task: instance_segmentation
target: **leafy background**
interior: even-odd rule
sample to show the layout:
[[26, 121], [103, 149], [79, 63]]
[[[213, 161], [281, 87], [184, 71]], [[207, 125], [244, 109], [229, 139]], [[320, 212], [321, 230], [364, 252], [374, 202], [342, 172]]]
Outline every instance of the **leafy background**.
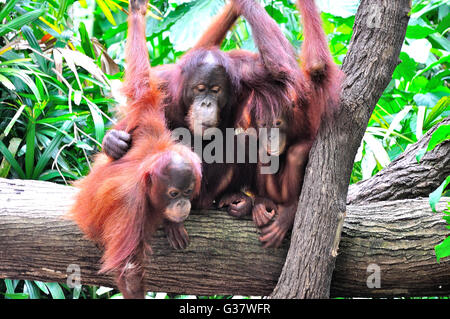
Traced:
[[[124, 49], [126, 34], [127, 0], [0, 0], [0, 177], [43, 180], [61, 183], [69, 183], [87, 174], [90, 168], [91, 156], [99, 151], [105, 132], [114, 122], [114, 107], [124, 99], [116, 94], [124, 68]], [[437, 123], [450, 114], [449, 87], [449, 35], [450, 19], [448, 2], [444, 0], [414, 0], [405, 42], [392, 80], [375, 108], [356, 158], [350, 183], [371, 177], [387, 165]], [[152, 65], [156, 65], [174, 62], [192, 46], [225, 2], [220, 0], [156, 0], [152, 2], [147, 26], [148, 44]], [[63, 284], [7, 279], [0, 281], [0, 298], [121, 298], [117, 291], [104, 287], [83, 286], [76, 290]], [[324, 26], [335, 61], [340, 65], [346, 54], [359, 1], [355, 0], [315, 0], [321, 9]], [[272, 1], [263, 0], [266, 10], [277, 22], [286, 36], [296, 48], [300, 48], [303, 38], [295, 5], [289, 0]], [[238, 48], [256, 51], [248, 24], [241, 18], [222, 46], [225, 51]], [[185, 298], [193, 296], [174, 296], [163, 293], [149, 293], [148, 298]], [[437, 254], [438, 259], [450, 254], [449, 242]], [[449, 139], [449, 127], [441, 134], [440, 141]], [[438, 198], [445, 192], [448, 182], [433, 196]]]

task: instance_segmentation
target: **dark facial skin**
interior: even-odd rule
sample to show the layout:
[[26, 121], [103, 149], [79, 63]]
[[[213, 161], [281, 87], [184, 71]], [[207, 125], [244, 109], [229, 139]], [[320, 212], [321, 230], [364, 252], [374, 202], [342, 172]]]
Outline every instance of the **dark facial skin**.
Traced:
[[191, 204], [190, 202], [193, 196], [193, 192], [195, 185], [195, 177], [190, 166], [183, 162], [181, 158], [175, 158], [165, 169], [164, 175], [159, 182], [165, 184], [164, 190], [160, 195], [160, 200], [164, 202], [166, 207], [163, 213], [164, 217], [169, 221], [179, 223], [184, 221], [189, 215], [191, 208]]
[[206, 63], [200, 66], [186, 84], [184, 98], [186, 105], [190, 105], [187, 121], [189, 125], [190, 130], [194, 132], [202, 133], [208, 128], [217, 127], [221, 119], [221, 111], [227, 102], [227, 98], [230, 93], [230, 85], [228, 77], [223, 67], [212, 62]]
[[[186, 120], [191, 131], [195, 134], [203, 134], [206, 129], [217, 127], [220, 123], [224, 123], [223, 118], [227, 114], [222, 114], [222, 110], [227, 103], [228, 98], [231, 93], [231, 85], [228, 76], [223, 67], [217, 64], [212, 56], [206, 58], [205, 63], [198, 67], [194, 73], [188, 76], [188, 80], [185, 87], [183, 98], [186, 105], [190, 106]], [[131, 146], [131, 134], [121, 130], [117, 130], [111, 129], [105, 136], [103, 143], [103, 149], [107, 155], [116, 160], [124, 156]]]
[[[263, 145], [265, 150], [269, 155], [278, 156], [282, 155], [284, 152], [286, 147], [287, 141], [288, 122], [284, 116], [279, 116], [271, 120], [260, 120], [256, 122], [259, 134], [259, 138], [263, 141]], [[276, 134], [274, 130], [270, 130], [274, 128], [278, 129], [278, 137], [273, 134]], [[271, 145], [273, 140], [275, 145]], [[261, 128], [265, 129], [267, 130], [259, 130]], [[278, 142], [276, 144], [277, 138]]]
[[191, 208], [191, 201], [193, 197], [193, 192], [195, 188], [195, 176], [191, 166], [185, 163], [180, 156], [173, 156], [170, 163], [164, 168], [162, 176], [158, 176], [156, 184], [151, 187], [150, 193], [151, 203], [158, 203], [159, 208], [162, 212], [164, 219], [164, 227], [166, 235], [170, 245], [175, 249], [185, 249], [189, 243], [189, 236], [182, 222], [189, 216]]

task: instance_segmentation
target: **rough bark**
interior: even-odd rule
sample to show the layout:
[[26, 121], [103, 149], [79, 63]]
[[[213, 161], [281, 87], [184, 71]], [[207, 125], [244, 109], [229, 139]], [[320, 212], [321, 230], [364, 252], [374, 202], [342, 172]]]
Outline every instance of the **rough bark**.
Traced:
[[271, 296], [275, 298], [327, 298], [330, 294], [331, 278], [335, 264], [337, 245], [339, 243], [340, 225], [345, 215], [348, 186], [355, 156], [372, 112], [378, 100], [392, 77], [404, 39], [409, 18], [410, 0], [387, 1], [383, 0], [362, 0], [355, 18], [354, 31], [349, 49], [342, 68], [347, 77], [343, 84], [343, 90], [341, 94], [341, 106], [335, 114], [322, 124], [316, 141], [311, 151], [293, 230], [290, 248], [276, 288]]
[[433, 150], [425, 154], [421, 161], [417, 163], [416, 156], [419, 151], [427, 148], [429, 140], [436, 129], [442, 125], [450, 125], [450, 117], [445, 119], [428, 132], [416, 143], [411, 145], [396, 159], [387, 167], [371, 178], [350, 186], [347, 201], [348, 204], [354, 204], [364, 202], [371, 202], [387, 200], [414, 198], [427, 196], [438, 187], [439, 187], [446, 177], [450, 175], [450, 141], [440, 144]]
[[[331, 293], [338, 296], [450, 295], [450, 258], [437, 265], [433, 248], [448, 234], [441, 214], [432, 213], [426, 200], [382, 202], [366, 205], [347, 207], [348, 215], [345, 222]], [[199, 295], [228, 294], [251, 295], [268, 295], [274, 287], [281, 271], [287, 253], [288, 239], [281, 249], [263, 249], [257, 239], [258, 235], [252, 221], [232, 219], [225, 212], [211, 211], [196, 212], [188, 218], [186, 225], [192, 242], [186, 251], [176, 251], [170, 248], [162, 231], [157, 232], [153, 245], [154, 254], [150, 259], [146, 281], [148, 290]], [[69, 264], [80, 266], [82, 283], [114, 287], [112, 277], [97, 274], [101, 252], [93, 243], [85, 240], [76, 226], [70, 221], [61, 217], [71, 204], [76, 189], [46, 182], [0, 179], [0, 278], [25, 279], [65, 282], [71, 273], [68, 269]], [[367, 266], [374, 263], [381, 267], [381, 288], [367, 289]], [[439, 206], [440, 210], [446, 205], [444, 201]]]
[[[448, 257], [446, 263], [437, 263], [435, 258], [430, 257], [435, 254], [433, 247], [447, 237], [449, 232], [433, 214], [425, 213], [429, 206], [428, 200], [412, 199], [414, 200], [400, 200], [348, 206], [340, 247], [332, 282], [332, 295], [343, 296], [349, 296], [350, 290], [359, 296], [372, 297], [411, 295], [448, 295], [446, 291], [450, 286], [447, 276], [450, 272], [450, 265]], [[371, 273], [369, 265], [375, 265], [380, 268], [380, 287], [376, 289], [367, 287], [367, 282]], [[423, 279], [432, 273], [434, 277], [425, 285]], [[436, 235], [441, 238], [436, 243]], [[445, 207], [445, 199], [441, 204]]]

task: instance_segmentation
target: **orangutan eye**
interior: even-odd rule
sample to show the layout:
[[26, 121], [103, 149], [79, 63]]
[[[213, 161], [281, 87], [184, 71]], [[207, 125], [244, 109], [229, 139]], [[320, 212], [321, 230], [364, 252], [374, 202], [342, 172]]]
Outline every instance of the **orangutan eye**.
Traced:
[[206, 90], [206, 86], [201, 84], [202, 85], [199, 85], [195, 88], [200, 92], [202, 92]]
[[282, 125], [282, 121], [280, 120], [276, 120], [275, 125], [275, 127], [280, 127]]
[[193, 190], [194, 189], [189, 189], [185, 191], [184, 194], [184, 195], [189, 196], [192, 194]]
[[169, 190], [169, 195], [171, 198], [175, 198], [179, 195], [179, 191], [175, 190], [171, 190], [170, 192]]
[[215, 86], [211, 88], [211, 90], [213, 93], [217, 93], [220, 92], [220, 87], [219, 86]]

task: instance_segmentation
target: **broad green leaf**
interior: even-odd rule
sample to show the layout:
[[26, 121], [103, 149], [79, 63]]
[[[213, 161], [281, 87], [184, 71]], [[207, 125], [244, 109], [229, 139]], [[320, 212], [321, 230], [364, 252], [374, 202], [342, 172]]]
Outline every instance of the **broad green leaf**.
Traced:
[[122, 23], [117, 26], [114, 26], [105, 31], [101, 38], [104, 40], [108, 40], [108, 39], [112, 38], [118, 34], [127, 30], [127, 26], [128, 26], [126, 22]]
[[413, 7], [411, 11], [412, 14], [411, 17], [416, 19], [421, 17], [440, 6], [445, 5], [448, 0], [435, 0], [429, 1], [419, 0], [415, 0], [414, 3]]
[[91, 101], [87, 98], [84, 99], [87, 103], [91, 113], [95, 128], [95, 134], [96, 140], [100, 143], [102, 142], [104, 135], [105, 130], [104, 125], [103, 119], [101, 113], [101, 112], [97, 105]]
[[439, 100], [439, 99], [435, 94], [431, 93], [428, 93], [424, 94], [418, 94], [414, 95], [414, 98], [413, 98], [417, 106], [425, 106], [429, 108], [430, 108], [434, 107]]
[[4, 157], [10, 164], [19, 176], [22, 179], [26, 179], [26, 176], [24, 172], [10, 151], [0, 139], [0, 153], [3, 154]]
[[449, 96], [445, 96], [438, 101], [427, 116], [425, 120], [424, 125], [425, 129], [429, 128], [430, 123], [431, 123], [435, 120], [445, 111], [446, 111], [450, 110], [450, 98]]
[[[424, 73], [439, 65], [440, 64], [448, 63], [450, 60], [450, 55], [448, 55], [431, 64], [427, 67], [420, 71], [421, 72], [416, 73], [414, 77], [416, 77], [420, 76]], [[415, 71], [415, 68], [414, 69]]]
[[416, 155], [416, 159], [419, 164], [420, 161], [426, 153], [426, 152], [430, 151], [436, 147], [439, 144], [445, 141], [450, 140], [450, 125], [440, 125], [442, 126], [438, 127], [431, 137], [427, 147], [418, 151]]
[[105, 0], [96, 0], [96, 2], [101, 10], [104, 14], [107, 19], [111, 24], [115, 26], [116, 24], [115, 20], [110, 10], [104, 1]]
[[439, 144], [445, 141], [450, 140], [450, 125], [440, 125], [433, 134], [429, 142], [427, 149], [427, 151], [429, 151], [433, 149]]
[[4, 280], [7, 290], [6, 292], [9, 294], [14, 294], [15, 290], [15, 286], [13, 285], [13, 281], [9, 279], [6, 279]]
[[76, 180], [78, 177], [73, 174], [63, 171], [59, 172], [58, 170], [49, 170], [45, 171], [40, 175], [38, 179], [44, 181], [49, 181], [55, 178], [61, 177], [61, 173], [64, 177]]
[[25, 293], [14, 293], [12, 294], [6, 293], [5, 296], [6, 299], [29, 299], [29, 295]]
[[81, 45], [83, 49], [85, 54], [91, 58], [94, 59], [96, 58], [92, 44], [89, 35], [83, 22], [80, 23], [79, 31], [81, 39]]
[[440, 259], [450, 256], [450, 237], [448, 237], [440, 244], [435, 246], [435, 252], [438, 264], [440, 261]]
[[34, 160], [35, 152], [36, 130], [36, 125], [34, 121], [30, 120], [27, 127], [26, 136], [26, 146], [25, 165], [27, 178], [30, 178], [33, 174]]
[[49, 294], [49, 291], [47, 287], [44, 282], [38, 281], [34, 281], [34, 282], [39, 289], [46, 294]]
[[5, 24], [0, 25], [0, 38], [9, 32], [16, 30], [16, 31], [23, 27], [23, 26], [31, 23], [37, 19], [45, 13], [47, 11], [44, 9], [41, 9], [26, 13], [25, 14], [18, 17]]
[[[49, 117], [38, 120], [36, 123], [41, 124], [49, 124], [61, 122], [63, 121], [74, 120], [77, 118], [77, 115], [74, 113], [69, 113], [56, 117]], [[79, 117], [80, 119], [80, 114], [78, 114], [78, 119]]]
[[404, 120], [407, 115], [411, 110], [412, 109], [412, 105], [406, 105], [401, 111], [396, 114], [391, 123], [388, 130], [386, 132], [384, 136], [384, 139], [387, 139], [395, 130], [399, 129], [400, 124], [402, 120]]
[[404, 79], [407, 81], [411, 80], [416, 74], [415, 69], [416, 71], [417, 63], [405, 52], [401, 52], [399, 57], [401, 61], [401, 62], [396, 68], [394, 72], [393, 77], [395, 79]]
[[[450, 42], [445, 36], [435, 33], [436, 34], [431, 34], [428, 38], [432, 43], [435, 42], [439, 45], [436, 46], [434, 43], [434, 48], [438, 48], [440, 47], [448, 53], [450, 50]], [[450, 31], [446, 29], [445, 34], [446, 34]]]
[[[10, 152], [13, 158], [16, 156], [19, 147], [23, 139], [19, 138], [12, 138], [9, 143], [8, 149]], [[0, 164], [0, 177], [6, 178], [8, 175], [10, 170], [11, 164], [7, 161], [5, 157], [4, 156]]]
[[[60, 37], [61, 30], [56, 26], [52, 24], [46, 20], [42, 16], [37, 19], [37, 20], [33, 21], [33, 24], [40, 28], [44, 31], [48, 33], [57, 39], [61, 38]], [[17, 12], [23, 15], [29, 12], [19, 6], [16, 6], [15, 9]]]
[[56, 16], [57, 22], [60, 22], [64, 15], [69, 5], [72, 1], [66, 0], [60, 0], [59, 3], [59, 8]]
[[[188, 11], [175, 22], [171, 28], [170, 31], [169, 37], [176, 51], [185, 51], [193, 47], [200, 36], [209, 26], [213, 18], [223, 6], [224, 2], [221, 0], [203, 0], [194, 2]], [[197, 17], [203, 17], [200, 19]]]
[[5, 5], [0, 12], [0, 21], [4, 21], [3, 20], [9, 13], [13, 11], [14, 6], [18, 0], [8, 0]]
[[442, 194], [446, 188], [450, 183], [450, 177], [449, 175], [440, 186], [434, 191], [429, 195], [429, 202], [433, 212], [436, 212], [436, 206], [442, 196]]
[[7, 126], [4, 131], [4, 136], [7, 137], [12, 128], [16, 122], [18, 118], [19, 118], [23, 111], [26, 106], [24, 103], [17, 111]]
[[73, 288], [73, 299], [79, 299], [82, 288], [81, 284], [80, 286], [75, 286], [77, 287]]
[[[27, 26], [23, 26], [21, 29], [22, 33], [29, 44], [31, 48], [42, 54], [44, 54], [43, 53], [35, 36], [32, 29], [31, 28]], [[35, 53], [33, 53], [41, 69], [46, 73], [48, 72], [47, 62], [44, 57], [39, 54]]]
[[12, 90], [16, 90], [16, 89], [13, 83], [7, 78], [1, 74], [0, 75], [0, 83], [2, 83], [7, 89]]
[[[442, 20], [440, 24], [443, 22], [444, 22], [447, 27], [450, 27], [450, 8], [448, 5], [448, 0], [441, 0], [441, 3], [442, 1], [444, 5], [440, 5], [440, 6], [438, 9], [438, 16], [439, 20]], [[442, 33], [446, 28], [443, 28], [444, 29], [438, 32]]]
[[288, 19], [285, 15], [286, 14], [282, 12], [277, 8], [271, 5], [264, 6], [266, 10], [270, 15], [278, 24], [285, 23], [289, 20]]
[[57, 283], [45, 283], [49, 290], [51, 295], [52, 295], [53, 299], [65, 299], [64, 293], [63, 292], [59, 284]]
[[28, 86], [39, 102], [42, 100], [40, 93], [36, 85], [32, 79], [26, 74], [30, 72], [28, 72], [24, 70], [20, 70], [12, 68], [0, 68], [0, 71], [4, 73], [18, 78]]
[[40, 157], [35, 167], [33, 175], [33, 179], [38, 179], [38, 178], [50, 160], [54, 151], [57, 149], [62, 139], [65, 135], [66, 131], [73, 125], [73, 121], [66, 121], [61, 128], [56, 134], [52, 141], [45, 150]]
[[411, 25], [407, 27], [406, 38], [415, 39], [422, 39], [436, 32], [436, 30], [432, 28], [418, 25]]
[[25, 284], [28, 295], [29, 293], [29, 298], [32, 299], [40, 299], [40, 296], [39, 289], [36, 288], [31, 281], [27, 280], [25, 280]]
[[425, 77], [423, 76], [418, 76], [420, 77], [415, 77], [412, 81], [409, 86], [409, 91], [412, 92], [418, 92], [424, 90], [426, 90], [426, 88], [430, 81]]

